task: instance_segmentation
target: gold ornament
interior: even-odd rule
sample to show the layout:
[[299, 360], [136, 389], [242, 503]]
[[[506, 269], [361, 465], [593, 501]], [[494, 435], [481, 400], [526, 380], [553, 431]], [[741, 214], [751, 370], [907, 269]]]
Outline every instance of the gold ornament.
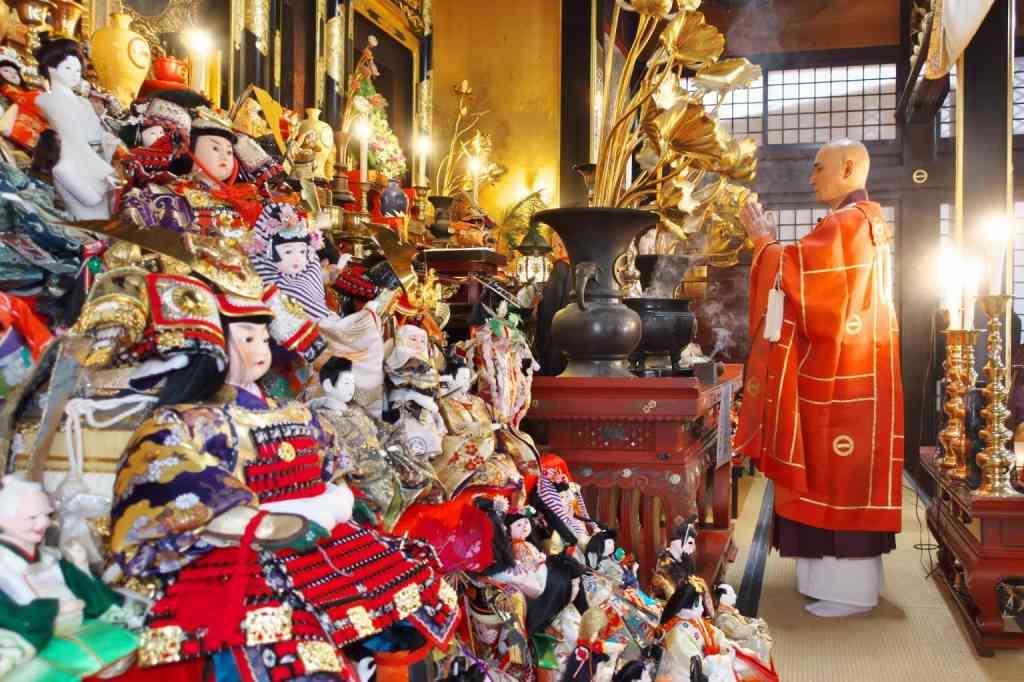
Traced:
[[689, 68], [697, 69], [709, 63], [717, 61], [724, 50], [725, 38], [714, 26], [707, 24], [702, 12], [692, 12], [676, 16], [665, 28], [661, 36], [661, 43], [672, 59]]
[[357, 633], [360, 638], [367, 637], [374, 634], [376, 630], [369, 612], [363, 606], [355, 606], [347, 611], [346, 615], [352, 624]]
[[139, 662], [141, 667], [149, 667], [176, 662], [180, 660], [181, 645], [185, 634], [180, 626], [166, 626], [157, 628], [147, 628], [140, 634]]
[[747, 87], [763, 76], [760, 66], [752, 64], [745, 58], [733, 58], [707, 64], [700, 68], [695, 78], [696, 85], [705, 90], [723, 93]]
[[400, 617], [404, 619], [419, 609], [422, 605], [419, 585], [412, 584], [405, 587], [394, 595], [393, 601]]
[[280, 459], [286, 462], [292, 462], [297, 456], [296, 450], [293, 445], [287, 442], [283, 442], [279, 446], [277, 453]]
[[342, 668], [336, 652], [334, 646], [326, 642], [318, 641], [300, 641], [297, 645], [297, 652], [307, 674], [322, 672], [341, 672]]
[[982, 474], [982, 480], [974, 494], [985, 496], [1018, 496], [1011, 483], [1011, 473], [1014, 463], [1014, 458], [1006, 446], [1012, 435], [1006, 424], [1009, 418], [1007, 374], [1003, 358], [1002, 327], [1007, 308], [1012, 298], [1004, 295], [985, 295], [977, 299], [988, 317], [987, 338], [987, 351], [988, 357], [984, 370], [988, 382], [982, 392], [985, 402], [981, 415], [985, 424], [979, 435], [986, 446], [976, 458]]
[[288, 640], [292, 638], [292, 609], [288, 604], [277, 607], [266, 607], [247, 612], [242, 627], [246, 634], [246, 645], [251, 647]]

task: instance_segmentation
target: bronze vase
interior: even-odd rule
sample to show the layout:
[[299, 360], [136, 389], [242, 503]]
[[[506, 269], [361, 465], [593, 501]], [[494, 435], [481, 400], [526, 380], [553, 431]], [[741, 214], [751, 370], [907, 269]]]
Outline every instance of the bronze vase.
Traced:
[[595, 376], [630, 377], [628, 358], [641, 341], [641, 320], [639, 315], [622, 303], [621, 291], [613, 276], [615, 259], [626, 250], [634, 236], [657, 223], [657, 215], [651, 212], [633, 209], [599, 207], [595, 208], [564, 208], [541, 211], [534, 215], [535, 221], [549, 225], [561, 238], [569, 255], [574, 275], [572, 301], [554, 315], [551, 327], [553, 340], [568, 356], [568, 365], [561, 377]]

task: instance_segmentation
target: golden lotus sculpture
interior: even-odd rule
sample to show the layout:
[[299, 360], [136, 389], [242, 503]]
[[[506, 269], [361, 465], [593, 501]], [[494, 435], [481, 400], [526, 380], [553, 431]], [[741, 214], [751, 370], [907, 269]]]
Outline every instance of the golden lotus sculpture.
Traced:
[[[615, 83], [605, 77], [601, 101], [608, 105], [600, 128], [601, 140], [593, 183], [592, 205], [650, 209], [661, 215], [661, 227], [683, 242], [692, 254], [706, 256], [710, 263], [720, 265], [734, 264], [747, 241], [737, 218], [750, 192], [740, 184], [756, 178], [758, 144], [751, 138], [732, 138], [717, 118], [728, 93], [750, 86], [762, 77], [761, 68], [742, 58], [721, 59], [726, 44], [723, 36], [698, 10], [701, 0], [620, 0], [612, 11], [611, 35], [617, 37], [621, 12], [638, 13], [636, 32]], [[627, 169], [636, 161], [642, 170], [627, 181]], [[605, 56], [604, 74], [612, 73], [611, 52]], [[697, 72], [691, 79], [681, 77], [688, 71]]]

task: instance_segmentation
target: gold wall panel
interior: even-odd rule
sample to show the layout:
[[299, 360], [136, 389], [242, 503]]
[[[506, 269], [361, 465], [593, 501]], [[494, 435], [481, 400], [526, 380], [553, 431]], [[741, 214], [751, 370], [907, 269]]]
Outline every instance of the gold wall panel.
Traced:
[[522, 0], [498, 4], [491, 0], [463, 0], [459, 2], [433, 2], [433, 150], [430, 164], [434, 168], [447, 147], [456, 116], [457, 99], [452, 93], [452, 87], [467, 78], [476, 96], [470, 108], [490, 111], [480, 122], [480, 130], [492, 137], [494, 148], [493, 160], [507, 167], [509, 172], [495, 185], [481, 190], [480, 203], [498, 220], [501, 212], [533, 191], [544, 188], [544, 199], [553, 206], [558, 196], [560, 133], [560, 55], [561, 3], [550, 0]]

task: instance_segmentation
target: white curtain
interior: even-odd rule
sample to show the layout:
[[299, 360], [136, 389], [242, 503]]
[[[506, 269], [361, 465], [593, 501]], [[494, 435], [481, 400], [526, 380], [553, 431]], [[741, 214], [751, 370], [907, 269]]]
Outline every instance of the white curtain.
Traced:
[[944, 77], [967, 47], [996, 0], [935, 0], [933, 10], [935, 15], [925, 72], [927, 78], [936, 79]]

